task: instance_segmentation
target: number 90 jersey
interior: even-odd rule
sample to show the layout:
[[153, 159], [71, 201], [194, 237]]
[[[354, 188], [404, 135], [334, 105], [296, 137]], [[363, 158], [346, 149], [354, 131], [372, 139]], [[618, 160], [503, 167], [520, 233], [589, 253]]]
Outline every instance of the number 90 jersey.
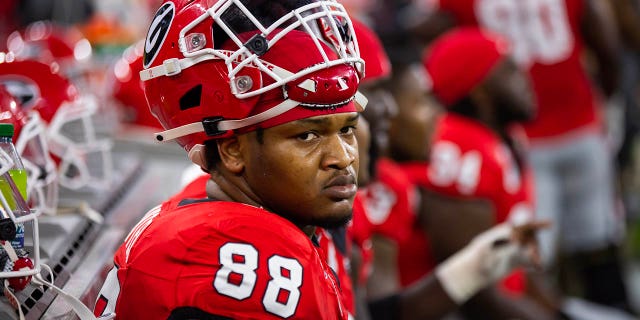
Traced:
[[598, 126], [601, 120], [598, 110], [598, 103], [589, 77], [582, 64], [582, 55], [584, 44], [580, 31], [580, 24], [585, 8], [585, 0], [436, 0], [439, 10], [449, 13], [455, 20], [458, 25], [478, 25], [503, 35], [510, 40], [513, 57], [524, 69], [528, 70], [533, 84], [537, 106], [537, 116], [533, 121], [524, 125], [527, 135], [533, 140], [554, 137], [579, 128]]
[[301, 230], [280, 216], [255, 207], [239, 203], [212, 200], [195, 202], [178, 206], [170, 201], [150, 211], [133, 229], [115, 255], [114, 267], [107, 277], [97, 300], [94, 314], [99, 315], [115, 312], [117, 319], [192, 319], [214, 315], [224, 319], [349, 319], [340, 299], [339, 288], [334, 276], [310, 239]]
[[429, 163], [405, 164], [404, 169], [416, 184], [432, 191], [454, 197], [488, 199], [494, 207], [496, 224], [513, 218], [519, 222], [533, 217], [533, 189], [531, 173], [524, 164], [519, 168], [510, 149], [493, 131], [474, 120], [452, 113], [445, 113], [437, 122], [433, 137]]

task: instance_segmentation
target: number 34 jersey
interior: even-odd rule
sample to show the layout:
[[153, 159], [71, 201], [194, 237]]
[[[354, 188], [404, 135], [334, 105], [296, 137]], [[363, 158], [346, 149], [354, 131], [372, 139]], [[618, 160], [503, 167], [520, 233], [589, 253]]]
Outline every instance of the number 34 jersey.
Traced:
[[404, 169], [408, 176], [418, 185], [435, 192], [465, 199], [477, 198], [489, 200], [494, 208], [496, 224], [508, 219], [520, 222], [531, 219], [533, 215], [533, 186], [532, 176], [525, 164], [519, 167], [511, 150], [493, 131], [476, 121], [451, 113], [446, 113], [438, 120], [432, 141], [429, 163], [414, 163], [405, 165]]
[[234, 202], [206, 201], [177, 206], [167, 202], [149, 212], [134, 228], [116, 253], [114, 260], [114, 267], [108, 276], [98, 298], [94, 312], [99, 315], [115, 311], [117, 319], [188, 319], [212, 315], [224, 318], [244, 319], [348, 319], [349, 315], [341, 300], [338, 283], [322, 256], [309, 238], [299, 228], [277, 215], [256, 207]]

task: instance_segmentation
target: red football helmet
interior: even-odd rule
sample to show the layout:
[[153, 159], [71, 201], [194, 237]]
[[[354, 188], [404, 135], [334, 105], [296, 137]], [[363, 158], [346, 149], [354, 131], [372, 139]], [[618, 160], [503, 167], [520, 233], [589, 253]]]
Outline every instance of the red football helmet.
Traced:
[[144, 46], [143, 70], [140, 74], [151, 111], [167, 130], [157, 135], [158, 140], [175, 140], [187, 150], [192, 161], [204, 167], [201, 151], [204, 140], [227, 137], [259, 127], [266, 128], [297, 119], [330, 113], [358, 111], [365, 103], [353, 104], [352, 100], [357, 96], [357, 87], [364, 69], [351, 22], [342, 5], [332, 0], [318, 1], [285, 0], [281, 1], [200, 0], [191, 1], [165, 1], [155, 14], [150, 26]]
[[94, 97], [79, 95], [76, 87], [60, 74], [53, 72], [51, 66], [34, 60], [24, 60], [20, 61], [5, 59], [4, 63], [0, 60], [0, 81], [12, 95], [16, 97], [25, 111], [37, 111], [46, 124], [46, 141], [50, 151], [54, 158], [58, 163], [58, 178], [62, 186], [73, 189], [78, 189], [82, 187], [103, 188], [111, 181], [112, 167], [111, 154], [112, 140], [100, 138], [96, 135], [93, 119], [97, 109], [97, 104]]
[[388, 56], [378, 36], [366, 25], [356, 19], [352, 18], [353, 25], [360, 49], [360, 54], [366, 65], [366, 77], [361, 81], [364, 83], [368, 83], [387, 78], [391, 75], [391, 64]]
[[142, 63], [144, 48], [144, 41], [140, 41], [126, 49], [121, 58], [113, 65], [112, 72], [109, 77], [109, 83], [111, 95], [115, 103], [122, 113], [122, 120], [125, 123], [158, 129], [163, 129], [159, 122], [151, 113], [148, 107], [139, 73], [142, 69]]
[[20, 104], [6, 89], [4, 85], [0, 85], [0, 123], [10, 123], [14, 125], [14, 131], [13, 140], [27, 173], [27, 198], [30, 207], [38, 213], [55, 214], [57, 206], [58, 194], [58, 183], [55, 163], [50, 156], [45, 134], [46, 126], [37, 112], [24, 110]]
[[15, 31], [8, 36], [7, 41], [7, 45], [8, 51], [13, 52], [17, 60], [36, 60], [48, 64], [53, 65], [57, 64], [64, 75], [70, 78], [75, 78], [86, 72], [92, 55], [92, 47], [89, 41], [85, 38], [76, 29], [67, 29], [47, 21], [38, 21], [30, 24], [21, 32]]

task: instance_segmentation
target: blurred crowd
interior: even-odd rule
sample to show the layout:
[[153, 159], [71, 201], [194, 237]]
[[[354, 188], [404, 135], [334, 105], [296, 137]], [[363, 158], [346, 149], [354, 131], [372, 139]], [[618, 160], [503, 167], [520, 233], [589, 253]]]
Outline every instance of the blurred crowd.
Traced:
[[[409, 288], [486, 229], [506, 221], [518, 223], [534, 218], [551, 222], [551, 227], [538, 233], [540, 267], [519, 270], [474, 296], [450, 317], [476, 319], [508, 318], [631, 319], [640, 314], [640, 155], [640, 0], [345, 0], [341, 2], [355, 21], [373, 34], [356, 34], [366, 65], [365, 81], [360, 87], [372, 106], [366, 108], [358, 142], [362, 150], [359, 177], [363, 210], [354, 209], [354, 219], [367, 220], [367, 228], [352, 230], [355, 253], [350, 257], [354, 291], [370, 301]], [[0, 105], [0, 121], [15, 124], [14, 142], [31, 169], [29, 186], [42, 186], [42, 190], [30, 192], [29, 204], [53, 216], [61, 205], [74, 201], [57, 195], [57, 187], [96, 193], [108, 187], [114, 171], [109, 152], [116, 141], [132, 135], [153, 141], [153, 132], [164, 130], [148, 108], [140, 80], [145, 33], [162, 0], [2, 0], [0, 8], [0, 96], [9, 96], [22, 108]], [[48, 150], [36, 153], [30, 143], [36, 129], [40, 127]], [[202, 173], [198, 168], [186, 175], [185, 184]]]

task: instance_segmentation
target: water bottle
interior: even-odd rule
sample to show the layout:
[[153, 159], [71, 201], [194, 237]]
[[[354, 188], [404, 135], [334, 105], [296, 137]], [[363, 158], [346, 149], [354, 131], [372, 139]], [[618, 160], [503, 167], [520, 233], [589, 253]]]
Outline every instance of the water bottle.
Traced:
[[[8, 204], [16, 217], [22, 216], [30, 213], [29, 209], [26, 203], [27, 191], [27, 173], [20, 158], [12, 140], [14, 132], [14, 128], [13, 124], [7, 123], [0, 123], [0, 148], [10, 156], [13, 161], [13, 165], [6, 174], [0, 177], [0, 189]], [[24, 248], [24, 223], [16, 223], [16, 237], [10, 242], [15, 249], [20, 249]], [[21, 198], [14, 196], [19, 194]]]

